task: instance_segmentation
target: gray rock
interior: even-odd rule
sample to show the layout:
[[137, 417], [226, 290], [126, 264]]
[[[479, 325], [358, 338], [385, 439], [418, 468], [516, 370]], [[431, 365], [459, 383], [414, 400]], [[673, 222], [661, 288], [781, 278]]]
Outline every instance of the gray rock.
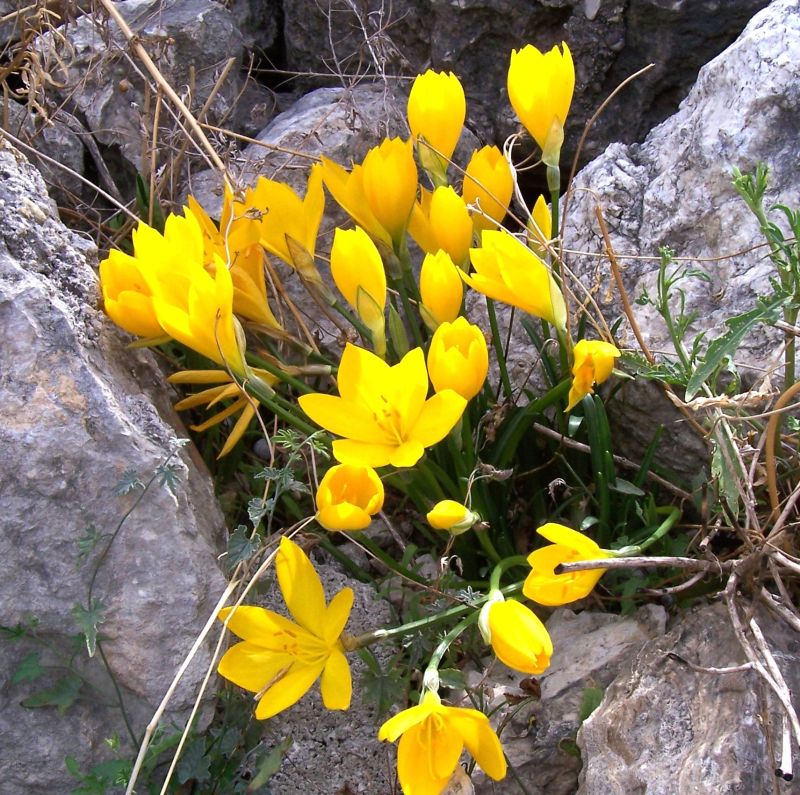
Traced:
[[[703, 793], [763, 795], [779, 791], [774, 774], [776, 760], [770, 754], [780, 752], [780, 722], [763, 705], [757, 676], [751, 671], [721, 675], [697, 672], [666, 656], [670, 651], [702, 667], [736, 666], [746, 659], [733, 633], [725, 605], [705, 605], [682, 615], [668, 634], [647, 643], [606, 691], [602, 704], [583, 725], [577, 739], [584, 762], [578, 795], [629, 795], [665, 795]], [[758, 619], [795, 696], [800, 688], [800, 645], [793, 634], [767, 616]], [[772, 752], [765, 736], [765, 722], [771, 735]]]
[[[174, 449], [175, 437], [186, 435], [170, 407], [163, 379], [150, 353], [126, 351], [121, 335], [96, 308], [95, 246], [62, 227], [39, 173], [15, 150], [0, 142], [0, 325], [4, 342], [0, 351], [0, 448], [3, 460], [0, 499], [4, 520], [0, 538], [2, 626], [10, 627], [37, 617], [37, 634], [49, 644], [41, 660], [56, 664], [55, 648], [69, 657], [77, 627], [72, 613], [74, 604], [86, 604], [89, 580], [107, 537], [81, 562], [77, 543], [92, 526], [100, 534], [112, 533], [139, 493], [115, 494], [116, 485], [129, 472], [146, 481]], [[135, 731], [141, 733], [223, 590], [224, 582], [216, 563], [216, 541], [223, 521], [206, 471], [185, 452], [173, 458], [177, 482], [175, 492], [154, 483], [123, 524], [98, 571], [93, 595], [103, 603], [102, 648], [120, 689]], [[80, 643], [73, 663], [90, 681], [75, 706], [60, 716], [53, 708], [25, 709], [19, 702], [58, 679], [57, 671], [36, 682], [10, 682], [19, 662], [38, 647], [28, 641], [0, 644], [0, 713], [2, 788], [7, 795], [67, 794], [75, 784], [63, 765], [68, 754], [84, 767], [109, 755], [103, 739], [119, 732], [125, 750], [134, 755], [118, 710], [113, 686], [98, 657], [89, 660]], [[203, 648], [178, 689], [168, 715], [180, 719], [191, 706], [210, 656]]]

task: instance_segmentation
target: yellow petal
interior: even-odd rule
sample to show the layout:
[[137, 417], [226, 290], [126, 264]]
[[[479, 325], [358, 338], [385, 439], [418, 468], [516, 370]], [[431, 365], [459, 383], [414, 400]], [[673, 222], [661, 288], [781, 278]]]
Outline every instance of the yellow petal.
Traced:
[[231, 607], [222, 608], [218, 615], [219, 620], [223, 621], [233, 612], [227, 626], [231, 632], [252, 644], [271, 649], [275, 648], [274, 637], [283, 633], [296, 631], [296, 625], [285, 617], [270, 610], [256, 606], [241, 605], [235, 609]]
[[344, 400], [370, 407], [374, 412], [380, 408], [379, 401], [376, 395], [377, 390], [388, 381], [390, 374], [390, 366], [378, 356], [368, 350], [348, 343], [345, 347], [338, 370], [337, 383], [340, 395]]
[[324, 640], [329, 645], [333, 645], [340, 637], [346, 626], [354, 601], [354, 594], [351, 588], [345, 587], [335, 594], [327, 608], [324, 619]]
[[295, 621], [318, 638], [322, 638], [324, 634], [326, 606], [323, 588], [320, 579], [308, 557], [298, 545], [284, 536], [281, 540], [276, 559], [276, 569], [279, 585], [288, 609]]
[[568, 547], [575, 550], [585, 559], [601, 558], [606, 556], [597, 543], [584, 534], [558, 523], [549, 522], [539, 527], [536, 532], [550, 542]]
[[258, 703], [255, 714], [256, 719], [262, 720], [272, 717], [293, 705], [308, 691], [316, 679], [320, 676], [324, 663], [317, 665], [302, 665], [297, 661], [288, 672], [266, 691]]
[[499, 780], [505, 777], [507, 770], [507, 766], [501, 743], [485, 715], [477, 710], [458, 708], [448, 708], [447, 719], [453, 729], [457, 731], [463, 740], [469, 752], [477, 762], [483, 771], [492, 779]]
[[494, 602], [489, 608], [488, 619], [492, 647], [499, 660], [512, 669], [525, 673], [536, 675], [542, 673], [548, 668], [553, 650], [551, 639], [545, 627], [535, 614], [528, 608], [514, 600]]
[[431, 716], [424, 723], [411, 728], [402, 736], [398, 748], [398, 774], [404, 791], [413, 793], [419, 790], [425, 791], [424, 787], [430, 782], [447, 781], [452, 775], [458, 763], [464, 744], [460, 735], [452, 729], [445, 715], [443, 720], [437, 720], [437, 716]]
[[363, 508], [347, 503], [342, 503], [318, 509], [315, 517], [318, 523], [325, 529], [332, 532], [342, 531], [349, 532], [364, 530], [371, 524], [372, 518]]
[[432, 714], [432, 708], [440, 702], [435, 695], [433, 700], [429, 699], [430, 691], [426, 691], [420, 704], [406, 709], [384, 722], [380, 728], [378, 735], [378, 740], [393, 742], [399, 737], [410, 729], [423, 721]]
[[424, 447], [428, 447], [440, 441], [449, 433], [461, 417], [467, 404], [465, 399], [452, 390], [443, 390], [430, 398], [426, 401], [415, 424], [408, 435], [413, 439], [418, 442]]
[[352, 680], [349, 666], [345, 656], [340, 650], [333, 649], [323, 669], [320, 686], [323, 703], [326, 709], [333, 710], [346, 710], [350, 707], [352, 692]]
[[[393, 456], [397, 450], [397, 446], [393, 445], [364, 442], [348, 439], [334, 440], [332, 447], [334, 458], [342, 464], [366, 466], [375, 468], [390, 465]], [[421, 457], [423, 451], [420, 446], [420, 451], [414, 463]]]
[[220, 459], [227, 455], [242, 437], [247, 429], [256, 412], [254, 406], [248, 401], [245, 405], [240, 416], [237, 420], [217, 458]]
[[336, 435], [371, 444], [380, 444], [388, 442], [386, 435], [376, 423], [373, 414], [365, 406], [331, 395], [314, 393], [298, 397], [298, 403], [302, 409], [315, 423]]
[[248, 642], [240, 642], [231, 647], [221, 659], [218, 668], [219, 674], [240, 687], [252, 692], [258, 692], [282, 671], [287, 669], [293, 664], [294, 658], [287, 654], [282, 654], [256, 646]]

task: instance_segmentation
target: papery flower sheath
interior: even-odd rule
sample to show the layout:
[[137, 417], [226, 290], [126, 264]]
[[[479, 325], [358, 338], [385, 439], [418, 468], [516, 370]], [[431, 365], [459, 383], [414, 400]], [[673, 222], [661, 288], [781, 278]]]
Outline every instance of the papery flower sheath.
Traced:
[[322, 583], [307, 556], [297, 544], [283, 536], [276, 558], [276, 570], [280, 589], [293, 620], [261, 607], [245, 606], [223, 608], [218, 616], [221, 621], [228, 619], [228, 628], [243, 640], [230, 648], [219, 662], [218, 673], [238, 686], [257, 694], [256, 719], [270, 718], [296, 703], [321, 675], [320, 689], [324, 706], [332, 711], [349, 709], [352, 689], [350, 670], [343, 651], [341, 636], [353, 605], [353, 591], [345, 587], [326, 604]]
[[444, 438], [459, 420], [466, 406], [466, 400], [452, 390], [443, 390], [427, 400], [428, 379], [422, 348], [410, 350], [397, 365], [391, 366], [369, 351], [347, 343], [340, 363], [337, 381], [340, 396], [313, 394], [300, 396], [297, 401], [305, 413], [320, 426], [343, 438], [333, 442], [333, 455], [341, 463], [377, 467], [391, 464], [396, 467], [411, 467], [422, 457], [424, 450]]
[[498, 659], [510, 668], [521, 672], [535, 675], [543, 673], [549, 666], [553, 650], [552, 641], [543, 623], [529, 608], [515, 600], [505, 600], [498, 590], [493, 599], [490, 593], [490, 599], [484, 604], [479, 621], [479, 626], [485, 641], [490, 644]]
[[481, 517], [461, 503], [449, 499], [438, 502], [427, 514], [426, 518], [431, 527], [438, 530], [446, 530], [452, 535], [460, 535], [468, 530], [480, 521]]
[[606, 570], [600, 569], [555, 574], [554, 570], [560, 563], [587, 560], [594, 560], [610, 557], [610, 553], [602, 549], [591, 539], [579, 532], [556, 523], [548, 523], [537, 529], [537, 533], [553, 543], [533, 551], [527, 558], [531, 571], [527, 577], [523, 586], [523, 594], [533, 601], [546, 606], [558, 606], [587, 597]]
[[495, 229], [505, 218], [513, 195], [514, 179], [509, 163], [499, 148], [495, 146], [486, 146], [474, 152], [467, 166], [462, 189], [462, 196], [466, 204], [481, 209], [472, 211], [473, 228], [476, 235], [485, 229]]
[[441, 323], [434, 333], [431, 341], [427, 359], [429, 375], [434, 388], [438, 392], [444, 389], [452, 389], [468, 401], [480, 392], [487, 377], [489, 361], [487, 344], [482, 331], [477, 325], [471, 324], [463, 317], [458, 317], [453, 323]]
[[431, 330], [435, 330], [439, 324], [453, 321], [459, 316], [463, 299], [463, 282], [455, 265], [450, 257], [445, 251], [440, 250], [433, 254], [426, 254], [422, 264], [419, 280], [421, 303], [420, 312], [426, 324]]
[[505, 777], [507, 768], [501, 743], [485, 715], [477, 710], [443, 705], [437, 693], [427, 690], [418, 705], [402, 711], [384, 723], [379, 730], [379, 740], [392, 742], [400, 738], [397, 757], [398, 776], [404, 795], [440, 795], [455, 771], [465, 746], [487, 776], [497, 781]]
[[573, 350], [574, 363], [572, 368], [573, 380], [569, 395], [568, 405], [565, 411], [570, 411], [587, 395], [593, 393], [595, 384], [601, 384], [610, 377], [616, 360], [622, 353], [612, 344], [604, 341], [583, 339], [576, 343]]
[[357, 531], [365, 529], [371, 522], [372, 516], [381, 510], [384, 499], [384, 487], [374, 468], [340, 464], [328, 470], [319, 485], [316, 496], [317, 513], [316, 520], [321, 526], [330, 531]]

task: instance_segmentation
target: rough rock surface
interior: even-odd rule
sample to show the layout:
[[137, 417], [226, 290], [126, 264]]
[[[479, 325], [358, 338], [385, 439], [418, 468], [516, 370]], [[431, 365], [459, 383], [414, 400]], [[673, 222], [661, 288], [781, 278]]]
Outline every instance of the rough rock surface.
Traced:
[[[541, 687], [541, 698], [530, 707], [517, 712], [503, 731], [502, 739], [505, 752], [527, 792], [533, 795], [568, 795], [575, 792], [581, 762], [575, 753], [568, 753], [580, 724], [579, 714], [584, 693], [590, 688], [605, 689], [645, 643], [663, 635], [667, 615], [661, 606], [647, 605], [628, 617], [585, 611], [577, 614], [566, 608], [556, 610], [546, 624], [556, 650], [549, 669], [538, 680]], [[528, 695], [520, 686], [523, 676], [498, 663], [489, 677], [495, 688], [493, 697]], [[510, 774], [504, 781], [493, 783], [482, 777], [476, 778], [476, 793], [516, 793], [521, 790], [514, 777]], [[597, 795], [605, 792], [598, 788]]]
[[[39, 636], [68, 655], [77, 627], [72, 613], [75, 603], [86, 604], [88, 582], [107, 535], [81, 564], [77, 544], [91, 526], [100, 534], [112, 534], [138, 493], [114, 494], [118, 483], [127, 471], [146, 481], [174, 448], [176, 430], [162, 416], [179, 427], [151, 354], [127, 352], [120, 334], [96, 308], [95, 248], [60, 224], [41, 177], [19, 153], [4, 142], [0, 144], [0, 320], [3, 344], [0, 350], [0, 448], [3, 459], [0, 493], [3, 521], [0, 543], [3, 576], [0, 580], [1, 624], [9, 628], [36, 616]], [[215, 540], [223, 524], [207, 473], [184, 454], [174, 459], [178, 483], [174, 492], [155, 484], [125, 521], [98, 572], [93, 595], [104, 603], [103, 650], [118, 682], [136, 731], [142, 731], [225, 586], [217, 565]], [[84, 649], [78, 652], [75, 663], [91, 681], [76, 704], [62, 716], [52, 708], [26, 709], [19, 702], [54, 682], [50, 674], [41, 681], [11, 683], [10, 679], [22, 659], [38, 647], [29, 642], [0, 643], [0, 763], [3, 795], [66, 794], [75, 784], [64, 767], [64, 757], [72, 754], [81, 765], [104, 758], [104, 738], [117, 733], [127, 742], [119, 710], [103, 705], [116, 703], [111, 683], [98, 657], [88, 660]], [[210, 656], [202, 650], [173, 699], [172, 716], [187, 712]], [[47, 650], [41, 661], [52, 664], [60, 661]]]
[[[705, 605], [681, 616], [670, 633], [647, 644], [606, 691], [603, 702], [582, 727], [577, 739], [584, 763], [578, 795], [631, 795], [664, 795], [706, 793], [758, 795], [792, 790], [791, 786], [779, 787], [774, 776], [776, 761], [771, 755], [780, 753], [780, 723], [759, 699], [758, 677], [751, 671], [719, 675], [697, 672], [666, 656], [670, 651], [701, 667], [739, 666], [746, 659], [732, 631], [724, 604]], [[758, 618], [795, 699], [800, 691], [800, 647], [795, 634], [766, 617]], [[765, 723], [769, 725], [772, 748], [770, 752], [765, 735]]]
[[567, 132], [567, 148], [571, 152], [586, 121], [621, 80], [654, 61], [655, 67], [617, 98], [613, 111], [605, 114], [595, 127], [584, 155], [590, 158], [611, 142], [641, 140], [649, 130], [673, 111], [695, 80], [698, 69], [736, 37], [753, 13], [765, 6], [768, 0], [634, 0], [541, 0], [523, 3], [512, 0], [470, 0], [466, 2], [402, 0], [389, 4], [376, 0], [360, 4], [339, 0], [322, 4], [312, 0], [284, 0], [287, 68], [335, 77], [338, 70], [350, 74], [380, 65], [378, 73], [412, 75], [421, 69], [453, 70], [461, 77], [467, 93], [470, 120], [482, 137], [499, 143], [517, 126], [505, 98], [506, 71], [511, 50], [530, 42], [545, 50], [565, 39], [574, 53], [577, 71], [577, 93]]

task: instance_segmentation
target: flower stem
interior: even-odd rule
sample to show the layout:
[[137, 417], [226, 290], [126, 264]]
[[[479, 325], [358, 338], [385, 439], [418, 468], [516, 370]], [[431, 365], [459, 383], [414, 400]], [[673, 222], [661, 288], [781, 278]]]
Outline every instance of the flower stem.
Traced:
[[511, 385], [506, 363], [498, 326], [495, 308], [493, 300], [487, 297], [486, 302], [492, 337], [492, 342], [498, 362], [503, 390], [507, 399], [511, 402], [513, 391]]
[[647, 539], [638, 545], [632, 545], [624, 547], [618, 550], [612, 551], [612, 556], [617, 558], [638, 556], [644, 551], [663, 537], [675, 524], [681, 514], [677, 507], [672, 507], [669, 511], [669, 515]]

